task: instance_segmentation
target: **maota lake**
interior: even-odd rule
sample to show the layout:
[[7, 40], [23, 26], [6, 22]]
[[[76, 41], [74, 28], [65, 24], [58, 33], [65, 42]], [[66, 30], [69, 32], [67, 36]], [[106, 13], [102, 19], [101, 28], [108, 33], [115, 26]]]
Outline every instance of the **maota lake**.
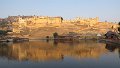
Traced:
[[108, 44], [97, 42], [99, 41], [82, 40], [80, 41], [31, 41], [27, 42], [15, 43], [10, 42], [8, 43], [4, 42], [0, 42], [0, 68], [120, 68], [120, 49], [119, 45], [115, 45], [107, 43]]

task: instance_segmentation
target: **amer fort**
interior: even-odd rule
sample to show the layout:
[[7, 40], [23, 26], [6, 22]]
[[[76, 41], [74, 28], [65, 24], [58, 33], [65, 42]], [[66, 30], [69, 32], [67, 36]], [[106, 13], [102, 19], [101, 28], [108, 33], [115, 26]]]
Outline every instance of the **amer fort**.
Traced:
[[12, 30], [12, 34], [15, 36], [21, 37], [34, 38], [45, 38], [47, 36], [52, 36], [53, 33], [56, 32], [60, 35], [66, 35], [70, 33], [71, 32], [77, 33], [79, 35], [88, 35], [97, 36], [95, 35], [100, 34], [102, 35], [106, 33], [106, 32], [111, 30], [117, 32], [117, 27], [118, 27], [117, 23], [105, 22], [101, 22], [99, 21], [99, 17], [91, 18], [86, 18], [78, 17], [68, 20], [63, 19], [61, 16], [52, 17], [48, 16], [23, 16], [17, 15], [19, 16], [8, 16], [7, 20], [8, 19], [10, 23], [11, 21]]

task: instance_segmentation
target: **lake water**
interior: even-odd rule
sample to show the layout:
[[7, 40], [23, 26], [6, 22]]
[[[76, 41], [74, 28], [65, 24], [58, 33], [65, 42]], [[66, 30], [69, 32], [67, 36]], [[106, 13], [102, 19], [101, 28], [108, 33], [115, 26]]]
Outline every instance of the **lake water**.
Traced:
[[34, 41], [27, 42], [15, 43], [11, 43], [13, 42], [6, 43], [0, 42], [0, 68], [120, 68], [120, 47], [112, 44], [108, 44], [100, 43], [96, 41], [85, 41], [81, 40], [83, 41], [73, 41], [75, 42], [69, 41]]

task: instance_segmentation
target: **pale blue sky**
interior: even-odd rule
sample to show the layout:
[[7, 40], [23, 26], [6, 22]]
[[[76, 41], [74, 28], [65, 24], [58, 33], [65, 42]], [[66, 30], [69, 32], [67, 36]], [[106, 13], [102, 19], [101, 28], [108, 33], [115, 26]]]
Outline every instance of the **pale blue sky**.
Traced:
[[76, 17], [88, 17], [86, 18], [93, 17], [100, 17], [100, 21], [104, 21], [106, 20], [112, 22], [116, 22], [120, 21], [120, 0], [0, 0], [0, 17], [4, 18], [8, 16], [15, 15], [34, 15], [51, 16], [61, 16], [66, 19], [70, 19]]

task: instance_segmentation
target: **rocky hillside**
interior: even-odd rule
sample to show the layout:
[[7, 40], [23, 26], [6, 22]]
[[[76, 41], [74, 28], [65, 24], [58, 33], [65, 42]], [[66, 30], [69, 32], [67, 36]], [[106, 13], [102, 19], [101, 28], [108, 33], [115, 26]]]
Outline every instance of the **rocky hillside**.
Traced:
[[45, 38], [47, 36], [52, 36], [53, 33], [56, 32], [60, 35], [67, 34], [70, 32], [75, 32], [75, 33], [87, 35], [87, 34], [94, 35], [99, 34], [97, 33], [104, 34], [108, 31], [113, 29], [112, 28], [112, 27], [114, 24], [109, 23], [103, 24], [105, 23], [100, 23], [93, 26], [81, 25], [74, 25], [76, 24], [72, 25], [68, 25], [70, 26], [63, 24], [65, 25], [63, 25], [59, 27], [41, 27], [37, 29], [33, 30], [30, 32], [30, 36], [28, 37], [33, 38]]

